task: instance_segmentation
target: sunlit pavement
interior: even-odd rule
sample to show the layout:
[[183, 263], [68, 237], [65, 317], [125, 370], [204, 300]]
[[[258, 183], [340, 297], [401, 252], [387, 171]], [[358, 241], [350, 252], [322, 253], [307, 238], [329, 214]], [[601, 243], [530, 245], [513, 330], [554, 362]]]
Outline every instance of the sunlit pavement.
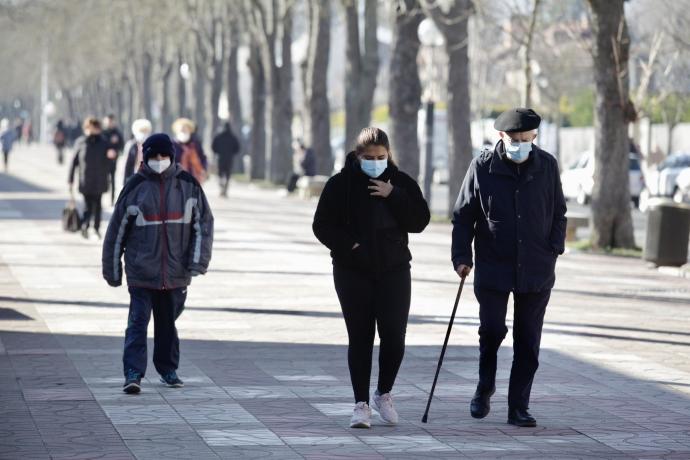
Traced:
[[329, 253], [313, 237], [310, 224], [315, 202], [279, 197], [277, 192], [233, 183], [229, 200], [218, 199], [216, 182], [205, 185], [216, 219], [216, 240], [211, 270], [191, 286], [187, 308], [179, 320], [182, 360], [179, 374], [186, 383], [184, 390], [163, 388], [151, 363], [142, 394], [130, 397], [122, 393], [121, 355], [128, 300], [126, 288], [110, 289], [101, 278], [99, 242], [61, 231], [60, 216], [67, 197], [67, 166], [57, 167], [51, 148], [19, 146], [11, 158], [11, 176], [0, 175], [0, 458], [78, 458], [346, 458], [690, 458], [690, 283], [649, 269], [640, 260], [568, 253], [558, 261], [558, 280], [546, 315], [540, 368], [532, 392], [531, 411], [538, 421], [537, 429], [507, 426], [507, 379], [511, 361], [510, 336], [500, 352], [498, 388], [489, 417], [478, 422], [469, 416], [469, 402], [477, 380], [477, 305], [469, 282], [462, 300], [427, 425], [420, 422], [458, 284], [449, 262], [450, 227], [434, 223], [421, 235], [412, 237], [413, 267], [413, 296], [406, 355], [393, 395], [402, 420], [395, 428], [377, 421], [370, 431], [347, 428], [353, 404], [346, 361], [346, 332], [332, 284]]

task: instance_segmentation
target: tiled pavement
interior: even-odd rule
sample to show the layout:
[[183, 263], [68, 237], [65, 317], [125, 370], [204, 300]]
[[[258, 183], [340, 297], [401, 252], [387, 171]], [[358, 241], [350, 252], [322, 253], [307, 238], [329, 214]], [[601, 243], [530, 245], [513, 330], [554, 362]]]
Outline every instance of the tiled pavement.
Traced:
[[458, 282], [448, 266], [449, 226], [435, 223], [422, 236], [413, 236], [413, 300], [406, 357], [393, 395], [403, 420], [396, 428], [377, 422], [370, 431], [347, 428], [352, 404], [346, 360], [346, 333], [332, 286], [328, 254], [312, 237], [309, 224], [315, 203], [277, 197], [275, 192], [234, 184], [230, 201], [216, 200], [213, 182], [207, 188], [217, 220], [216, 244], [211, 272], [192, 285], [187, 309], [178, 322], [182, 343], [181, 377], [186, 381], [185, 389], [164, 389], [151, 365], [141, 396], [121, 394], [121, 351], [128, 301], [126, 289], [109, 289], [100, 278], [100, 244], [60, 231], [58, 217], [66, 196], [63, 184], [66, 172], [54, 166], [52, 151], [21, 148], [13, 155], [16, 177], [0, 177], [0, 459], [165, 458], [315, 458], [690, 458], [690, 288], [688, 281], [662, 275], [636, 260], [569, 254], [559, 260], [558, 282], [547, 313], [540, 369], [533, 390], [532, 411], [540, 423], [536, 429], [518, 429], [505, 424], [507, 380], [511, 357], [509, 337], [500, 355], [499, 388], [489, 417], [481, 422], [469, 418], [468, 405], [476, 381], [477, 306], [468, 283], [427, 425], [420, 422]]

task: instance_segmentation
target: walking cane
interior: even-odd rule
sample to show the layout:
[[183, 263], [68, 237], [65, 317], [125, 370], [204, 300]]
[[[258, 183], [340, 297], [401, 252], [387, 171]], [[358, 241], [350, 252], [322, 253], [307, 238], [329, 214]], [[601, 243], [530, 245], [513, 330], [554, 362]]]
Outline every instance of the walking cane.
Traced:
[[437, 368], [424, 414], [422, 418], [422, 423], [427, 423], [428, 415], [435, 388], [441, 368], [443, 360], [446, 350], [454, 320], [465, 281], [465, 276], [462, 276], [460, 284], [453, 309], [442, 349]]

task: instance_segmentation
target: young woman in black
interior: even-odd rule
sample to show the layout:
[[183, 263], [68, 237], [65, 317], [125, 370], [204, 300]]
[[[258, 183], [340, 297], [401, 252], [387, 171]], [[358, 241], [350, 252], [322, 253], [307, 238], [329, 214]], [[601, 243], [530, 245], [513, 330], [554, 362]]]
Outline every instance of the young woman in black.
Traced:
[[418, 185], [411, 177], [399, 170], [393, 160], [387, 135], [381, 129], [370, 127], [362, 130], [357, 139], [355, 151], [348, 154], [345, 167], [328, 181], [321, 195], [314, 218], [313, 230], [318, 240], [331, 250], [335, 286], [345, 320], [349, 338], [348, 361], [356, 403], [350, 427], [367, 428], [371, 426], [371, 410], [369, 406], [369, 389], [375, 331], [378, 326], [380, 341], [378, 386], [373, 399], [373, 406], [384, 421], [394, 425], [398, 419], [390, 394], [404, 354], [405, 335], [410, 305], [410, 252], [408, 248], [408, 232], [420, 233], [430, 221], [430, 212]]

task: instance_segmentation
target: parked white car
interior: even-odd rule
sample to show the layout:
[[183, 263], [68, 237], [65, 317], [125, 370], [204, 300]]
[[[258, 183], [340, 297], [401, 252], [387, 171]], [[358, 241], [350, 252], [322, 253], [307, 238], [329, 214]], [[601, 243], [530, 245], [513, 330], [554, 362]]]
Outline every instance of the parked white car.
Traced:
[[677, 153], [669, 156], [661, 163], [654, 168], [650, 169], [646, 182], [646, 187], [643, 193], [643, 202], [646, 198], [657, 197], [672, 197], [681, 199], [682, 191], [679, 187], [678, 183], [678, 179], [682, 172], [690, 167], [690, 153]]
[[[591, 198], [594, 182], [594, 156], [593, 151], [585, 151], [577, 161], [561, 174], [561, 178], [564, 194], [567, 199], [574, 199], [579, 204], [588, 204]], [[629, 159], [629, 178], [630, 196], [636, 207], [639, 203], [639, 199], [645, 183], [638, 159], [634, 154], [630, 154]]]
[[690, 167], [681, 170], [676, 179], [676, 188], [673, 197], [674, 201], [678, 203], [690, 203]]

